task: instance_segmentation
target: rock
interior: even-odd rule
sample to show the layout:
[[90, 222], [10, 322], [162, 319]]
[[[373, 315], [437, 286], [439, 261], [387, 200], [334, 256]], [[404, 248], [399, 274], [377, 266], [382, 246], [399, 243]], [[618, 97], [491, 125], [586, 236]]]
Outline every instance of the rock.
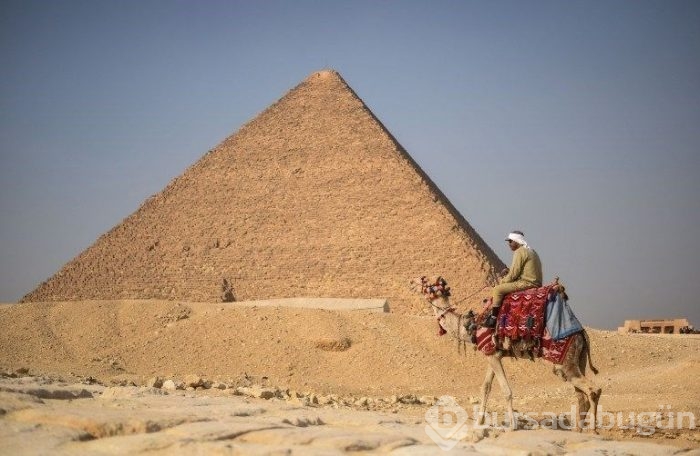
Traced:
[[271, 399], [276, 395], [274, 390], [260, 386], [256, 385], [256, 386], [249, 388], [249, 396], [254, 398], [265, 399]]
[[174, 391], [175, 390], [181, 390], [185, 389], [185, 386], [183, 382], [177, 381], [170, 379], [163, 382], [162, 389]]
[[303, 394], [300, 393], [294, 390], [287, 390], [287, 395], [291, 398], [299, 397], [303, 397]]
[[355, 406], [360, 407], [364, 407], [368, 405], [368, 400], [366, 397], [362, 397], [362, 398], [357, 399], [354, 403]]
[[145, 386], [152, 388], [161, 388], [163, 385], [163, 379], [160, 377], [152, 377], [146, 381], [146, 385]]
[[435, 404], [437, 400], [437, 398], [433, 396], [422, 396], [418, 398], [418, 400], [420, 404], [429, 405], [431, 406]]
[[191, 374], [186, 376], [185, 375], [184, 382], [185, 386], [188, 387], [196, 388], [204, 385], [204, 381], [199, 375]]
[[321, 425], [325, 424], [321, 418], [317, 416], [315, 417], [299, 416], [289, 418], [282, 419], [282, 423], [290, 424], [297, 427], [304, 427]]
[[89, 387], [85, 388], [80, 385], [63, 386], [59, 385], [40, 385], [36, 383], [24, 384], [7, 386], [3, 386], [0, 391], [5, 391], [19, 393], [28, 395], [43, 399], [68, 400], [83, 398], [90, 398], [94, 397], [93, 393], [101, 391], [101, 387]]
[[256, 398], [267, 399], [271, 399], [275, 397], [281, 397], [281, 393], [278, 388], [270, 387], [262, 387], [258, 385], [256, 385], [249, 387], [239, 387], [235, 390], [241, 395]]
[[44, 404], [44, 401], [38, 397], [29, 395], [0, 391], [0, 416], [14, 411], [37, 406], [39, 404]]
[[289, 404], [297, 406], [306, 407], [311, 405], [311, 403], [308, 397], [303, 397], [305, 396], [300, 397], [292, 396], [290, 398], [285, 401]]
[[107, 387], [102, 394], [101, 399], [130, 398], [140, 398], [150, 396], [160, 396], [167, 395], [167, 392], [159, 388], [145, 387]]
[[321, 405], [329, 405], [333, 403], [334, 401], [331, 396], [332, 395], [324, 395], [318, 397], [318, 404]]
[[409, 405], [412, 404], [416, 404], [420, 403], [416, 396], [412, 394], [406, 394], [408, 395], [403, 395], [398, 398], [399, 402]]
[[111, 384], [115, 386], [137, 386], [133, 379], [129, 376], [116, 376], [118, 377], [113, 377], [110, 381]]
[[320, 339], [315, 342], [315, 347], [320, 349], [324, 351], [346, 351], [351, 347], [352, 343], [350, 339], [346, 337], [335, 339]]

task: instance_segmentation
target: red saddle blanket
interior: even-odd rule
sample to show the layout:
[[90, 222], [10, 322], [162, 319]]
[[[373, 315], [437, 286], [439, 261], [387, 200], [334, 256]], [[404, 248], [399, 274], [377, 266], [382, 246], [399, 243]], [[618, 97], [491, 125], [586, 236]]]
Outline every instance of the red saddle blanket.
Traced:
[[507, 337], [512, 340], [523, 339], [539, 339], [543, 337], [545, 324], [545, 314], [548, 300], [552, 287], [547, 286], [538, 288], [533, 288], [508, 294], [503, 300], [498, 318], [497, 336], [501, 339]]
[[[539, 349], [534, 349], [533, 356], [542, 358], [555, 364], [561, 364], [565, 357], [576, 334], [570, 335], [563, 339], [554, 341], [545, 329], [543, 337], [540, 342]], [[497, 348], [493, 338], [493, 334], [494, 330], [489, 328], [481, 327], [476, 330], [477, 348], [488, 357], [496, 352]]]

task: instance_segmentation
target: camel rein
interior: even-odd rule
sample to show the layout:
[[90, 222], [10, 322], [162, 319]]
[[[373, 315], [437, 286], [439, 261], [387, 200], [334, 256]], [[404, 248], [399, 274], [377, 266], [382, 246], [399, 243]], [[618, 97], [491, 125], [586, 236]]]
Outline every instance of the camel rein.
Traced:
[[466, 297], [459, 300], [454, 303], [457, 304], [465, 301], [471, 298], [477, 294], [481, 292], [490, 286], [491, 285], [487, 284], [480, 289]]
[[[437, 319], [440, 320], [448, 313], [455, 312], [455, 306], [451, 305], [447, 307], [442, 307], [437, 305], [432, 302], [434, 301], [430, 299], [426, 299], [432, 307], [433, 307], [441, 312]], [[466, 297], [456, 302], [455, 304], [465, 301], [469, 299], [477, 294], [481, 292], [490, 285], [486, 284], [480, 289]], [[458, 313], [459, 318], [461, 319], [463, 315]]]
[[[439, 306], [434, 304], [432, 300], [428, 299], [427, 300], [431, 306], [443, 312], [443, 314], [455, 309], [455, 306], [451, 305], [449, 307], [445, 308]], [[488, 283], [487, 285], [485, 285], [485, 286], [473, 293], [468, 296], [457, 301], [454, 303], [457, 304], [463, 302], [471, 298], [485, 289], [489, 287]]]

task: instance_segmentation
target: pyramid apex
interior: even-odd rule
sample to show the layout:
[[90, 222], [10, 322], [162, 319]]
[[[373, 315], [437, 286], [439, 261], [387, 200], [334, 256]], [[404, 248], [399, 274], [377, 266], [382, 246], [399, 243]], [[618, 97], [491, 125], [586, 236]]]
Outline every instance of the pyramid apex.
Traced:
[[339, 73], [335, 70], [330, 68], [326, 68], [315, 72], [310, 75], [307, 79], [307, 81], [322, 80], [333, 78], [342, 79]]

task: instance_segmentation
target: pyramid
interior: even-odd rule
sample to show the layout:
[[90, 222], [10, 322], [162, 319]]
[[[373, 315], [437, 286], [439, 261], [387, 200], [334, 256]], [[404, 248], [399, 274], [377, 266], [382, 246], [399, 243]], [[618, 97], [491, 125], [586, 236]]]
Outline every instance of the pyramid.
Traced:
[[[424, 305], [408, 288], [409, 278], [425, 274], [442, 274], [453, 287], [455, 300], [463, 299], [490, 283], [493, 271], [502, 269], [503, 263], [336, 71], [326, 70], [314, 73], [175, 178], [161, 192], [147, 199], [139, 208], [23, 298], [23, 302], [132, 299], [161, 299], [206, 302], [302, 297], [385, 298], [394, 312], [414, 312]], [[227, 298], [221, 297], [224, 284], [229, 287]]]

